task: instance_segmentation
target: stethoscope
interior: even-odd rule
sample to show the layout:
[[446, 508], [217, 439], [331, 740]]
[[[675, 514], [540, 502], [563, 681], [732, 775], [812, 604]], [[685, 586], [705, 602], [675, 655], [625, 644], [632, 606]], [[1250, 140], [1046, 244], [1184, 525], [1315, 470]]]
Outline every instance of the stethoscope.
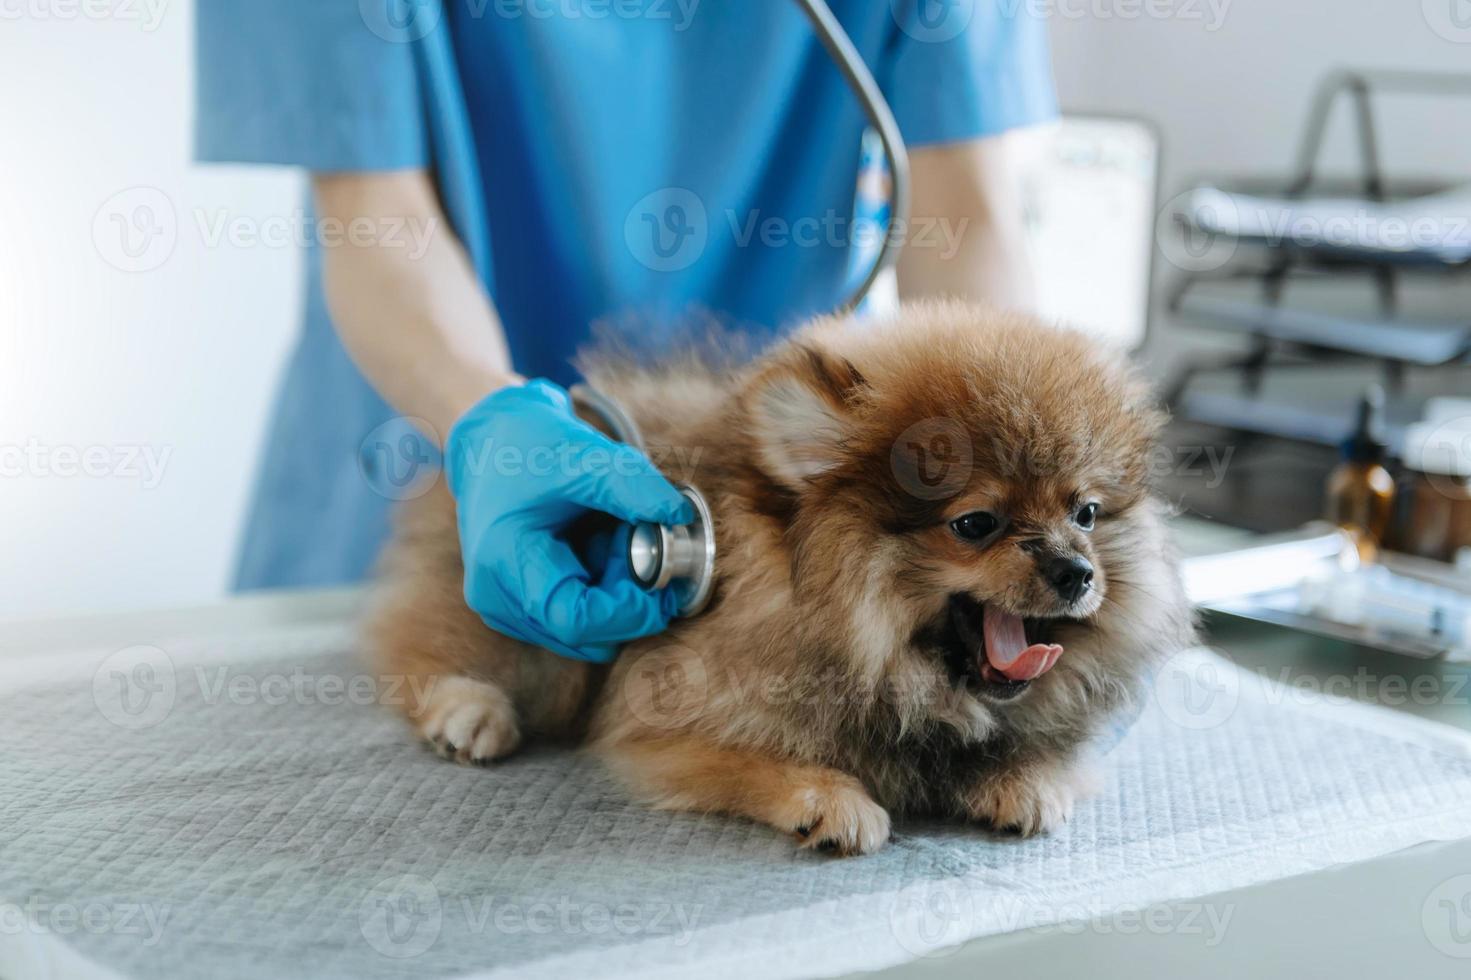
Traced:
[[[880, 139], [890, 175], [890, 224], [875, 263], [837, 312], [845, 315], [859, 309], [882, 273], [896, 261], [909, 211], [909, 168], [907, 152], [891, 110], [864, 62], [825, 0], [794, 0], [810, 21], [818, 37], [844, 77]], [[716, 552], [713, 517], [707, 500], [694, 485], [679, 485], [679, 490], [691, 501], [697, 515], [693, 522], [685, 525], [635, 524], [629, 536], [626, 556], [633, 580], [645, 590], [672, 589], [677, 601], [677, 616], [694, 617], [706, 607], [713, 589]], [[584, 384], [572, 386], [571, 393], [578, 408], [599, 418], [615, 439], [644, 452], [646, 445], [636, 424], [615, 400]]]
[[[677, 601], [676, 616], [687, 617], [698, 614], [708, 603], [713, 588], [716, 548], [713, 519], [707, 500], [694, 486], [678, 484], [678, 489], [693, 505], [697, 516], [691, 524], [667, 525], [645, 522], [635, 524], [629, 536], [626, 556], [632, 579], [645, 590], [672, 588]], [[616, 401], [588, 385], [578, 384], [569, 389], [576, 407], [599, 418], [615, 439], [642, 452], [647, 448], [638, 427]]]

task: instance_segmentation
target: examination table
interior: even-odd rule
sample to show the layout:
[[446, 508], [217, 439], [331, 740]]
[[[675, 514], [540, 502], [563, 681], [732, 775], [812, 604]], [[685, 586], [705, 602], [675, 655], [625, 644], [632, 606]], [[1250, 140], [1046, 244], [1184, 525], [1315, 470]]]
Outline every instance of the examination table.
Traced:
[[350, 624], [362, 596], [349, 591], [240, 598], [197, 610], [0, 626], [0, 978], [263, 976], [833, 976], [877, 969], [914, 977], [1463, 977], [1471, 975], [1471, 741], [1466, 666], [1410, 661], [1229, 620], [1209, 623], [1213, 648], [1174, 657], [1157, 678], [1155, 700], [1106, 761], [1106, 789], [1057, 834], [1024, 842], [971, 827], [905, 819], [882, 853], [845, 860], [807, 852], [768, 828], [721, 817], [647, 812], [629, 802], [590, 758], [536, 748], [491, 768], [455, 767], [432, 756], [362, 681]]

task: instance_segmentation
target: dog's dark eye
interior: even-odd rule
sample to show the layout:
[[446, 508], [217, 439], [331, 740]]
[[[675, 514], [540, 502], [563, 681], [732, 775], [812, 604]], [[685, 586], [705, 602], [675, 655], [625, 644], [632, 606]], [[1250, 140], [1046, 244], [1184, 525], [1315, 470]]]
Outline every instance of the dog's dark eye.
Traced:
[[951, 521], [951, 528], [955, 534], [963, 540], [972, 541], [981, 541], [993, 534], [1000, 526], [1000, 521], [994, 514], [978, 511], [965, 514]]
[[1082, 530], [1091, 530], [1095, 525], [1100, 509], [1098, 503], [1088, 503], [1081, 508], [1075, 515], [1075, 522]]

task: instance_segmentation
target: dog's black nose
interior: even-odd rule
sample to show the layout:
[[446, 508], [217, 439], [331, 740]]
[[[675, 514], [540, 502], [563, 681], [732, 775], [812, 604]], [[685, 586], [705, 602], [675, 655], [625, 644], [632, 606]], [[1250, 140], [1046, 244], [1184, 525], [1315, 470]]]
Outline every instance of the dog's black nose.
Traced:
[[1077, 555], [1068, 557], [1058, 557], [1050, 559], [1044, 567], [1044, 575], [1063, 599], [1070, 603], [1078, 601], [1091, 587], [1094, 575], [1094, 569], [1090, 562], [1082, 557]]

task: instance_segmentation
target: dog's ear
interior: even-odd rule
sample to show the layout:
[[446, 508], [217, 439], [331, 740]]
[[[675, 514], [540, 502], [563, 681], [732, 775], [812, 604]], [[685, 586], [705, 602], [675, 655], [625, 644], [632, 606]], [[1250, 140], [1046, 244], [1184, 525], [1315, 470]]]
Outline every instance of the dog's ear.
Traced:
[[841, 462], [855, 430], [855, 409], [867, 390], [867, 381], [849, 360], [811, 346], [798, 345], [776, 364], [759, 374], [752, 382], [747, 403], [761, 461], [769, 474], [790, 488], [800, 489]]

